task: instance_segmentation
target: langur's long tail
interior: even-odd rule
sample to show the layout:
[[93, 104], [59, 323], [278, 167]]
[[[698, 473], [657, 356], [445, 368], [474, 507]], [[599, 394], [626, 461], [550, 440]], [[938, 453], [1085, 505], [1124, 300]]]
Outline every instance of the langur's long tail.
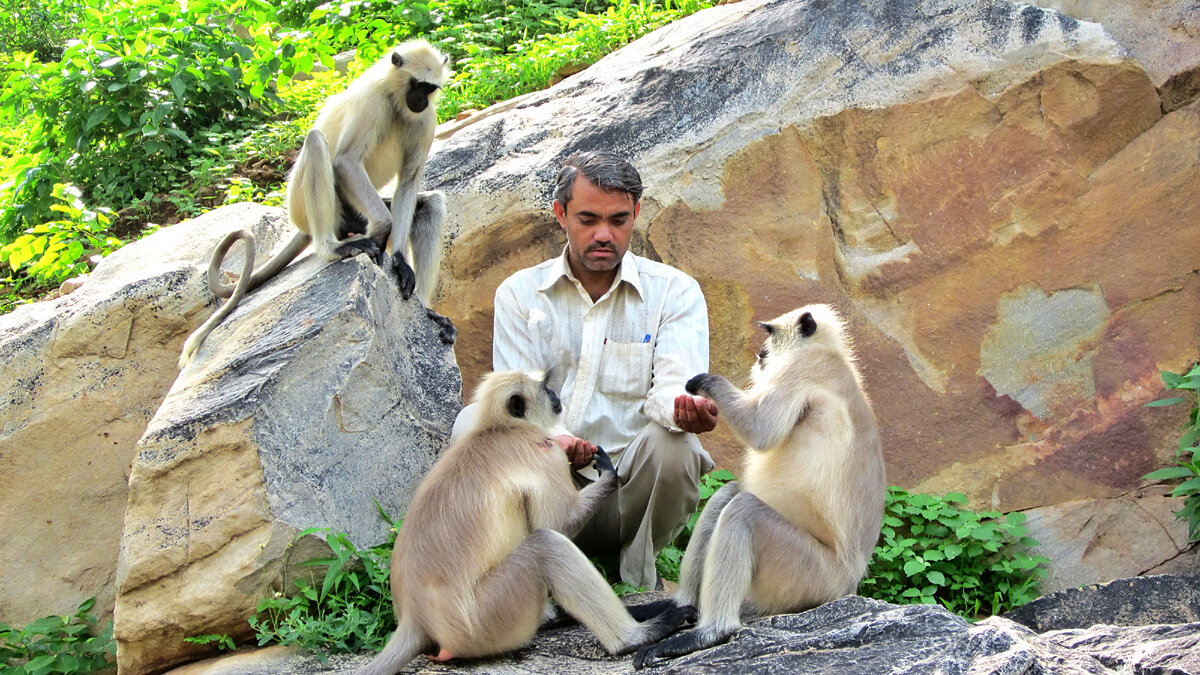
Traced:
[[336, 260], [342, 257], [332, 254], [337, 245], [338, 203], [332, 160], [325, 137], [318, 129], [312, 129], [307, 134], [288, 181], [287, 198], [289, 217], [296, 229], [309, 234], [318, 253], [328, 260]]
[[383, 651], [378, 654], [372, 661], [355, 672], [355, 675], [392, 675], [418, 655], [421, 649], [425, 644], [425, 640], [417, 628], [411, 623], [401, 618], [398, 628], [389, 640]]
[[229, 299], [186, 339], [178, 364], [181, 370], [189, 363], [210, 332], [229, 315], [248, 291], [252, 281], [255, 245], [255, 237], [247, 230], [236, 230], [226, 235], [214, 252], [209, 269], [209, 283], [211, 288], [213, 281], [213, 266], [219, 271], [221, 262], [234, 243], [240, 239], [244, 241], [246, 248], [244, 258], [242, 274], [232, 289]]

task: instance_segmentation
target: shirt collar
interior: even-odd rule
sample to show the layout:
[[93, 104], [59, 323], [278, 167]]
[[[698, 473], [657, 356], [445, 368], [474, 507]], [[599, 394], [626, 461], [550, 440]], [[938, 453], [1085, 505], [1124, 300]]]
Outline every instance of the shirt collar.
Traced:
[[[546, 276], [537, 290], [544, 292], [550, 289], [555, 283], [564, 278], [571, 280], [575, 279], [568, 264], [568, 249], [565, 245], [562, 254], [554, 260], [547, 270]], [[636, 291], [639, 297], [644, 299], [644, 294], [636, 262], [636, 257], [631, 251], [627, 250], [622, 259], [619, 269], [618, 282], [626, 282]]]

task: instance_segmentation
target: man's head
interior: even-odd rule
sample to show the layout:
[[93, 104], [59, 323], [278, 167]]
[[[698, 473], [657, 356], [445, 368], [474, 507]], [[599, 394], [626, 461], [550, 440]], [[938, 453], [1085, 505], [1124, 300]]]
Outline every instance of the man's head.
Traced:
[[635, 168], [621, 157], [610, 153], [584, 152], [568, 157], [558, 174], [554, 194], [554, 210], [556, 218], [567, 234], [569, 257], [576, 275], [591, 273], [606, 274], [616, 269], [628, 247], [640, 205], [642, 186], [640, 176]]

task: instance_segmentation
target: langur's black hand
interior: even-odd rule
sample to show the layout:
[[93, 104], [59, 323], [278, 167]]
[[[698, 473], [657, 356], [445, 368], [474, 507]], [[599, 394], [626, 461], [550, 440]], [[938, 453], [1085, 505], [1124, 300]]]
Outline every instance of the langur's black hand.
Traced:
[[596, 452], [593, 456], [597, 471], [601, 474], [608, 472], [615, 473], [615, 468], [610, 457], [607, 454], [600, 446], [596, 446]]
[[686, 383], [685, 388], [688, 393], [694, 395], [700, 395], [703, 390], [705, 390], [708, 383], [713, 376], [708, 373], [702, 373], [693, 377]]

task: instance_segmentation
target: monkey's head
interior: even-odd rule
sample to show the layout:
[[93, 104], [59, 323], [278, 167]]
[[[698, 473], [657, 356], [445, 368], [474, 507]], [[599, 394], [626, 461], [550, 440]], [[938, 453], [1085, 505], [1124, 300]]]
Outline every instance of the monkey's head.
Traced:
[[548, 375], [541, 372], [503, 371], [486, 374], [476, 389], [473, 401], [480, 406], [480, 426], [532, 426], [542, 429], [547, 429], [557, 424], [563, 408], [559, 397], [548, 385]]
[[753, 370], [760, 371], [768, 367], [775, 358], [781, 358], [786, 354], [805, 352], [812, 354], [833, 352], [849, 356], [849, 339], [845, 331], [845, 325], [839, 314], [830, 306], [822, 304], [813, 304], [796, 309], [772, 320], [758, 323], [767, 333], [767, 338], [760, 351]]
[[447, 66], [449, 59], [425, 40], [414, 40], [400, 45], [391, 51], [389, 56], [385, 57], [391, 69], [391, 78], [395, 83], [398, 91], [403, 92], [404, 104], [397, 106], [401, 111], [417, 115], [425, 112], [436, 100], [452, 73]]

